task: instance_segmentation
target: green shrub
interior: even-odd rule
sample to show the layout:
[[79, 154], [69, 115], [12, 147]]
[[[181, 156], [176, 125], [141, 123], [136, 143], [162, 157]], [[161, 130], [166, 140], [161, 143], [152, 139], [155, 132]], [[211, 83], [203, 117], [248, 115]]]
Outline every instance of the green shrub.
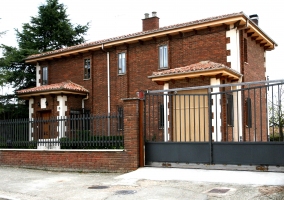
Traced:
[[[122, 136], [92, 136], [88, 135], [87, 137], [81, 137], [83, 138], [78, 137], [74, 138], [69, 138], [65, 137], [60, 139], [60, 145], [61, 149], [122, 149], [124, 148], [123, 143], [124, 137]], [[81, 134], [86, 134], [85, 132]]]

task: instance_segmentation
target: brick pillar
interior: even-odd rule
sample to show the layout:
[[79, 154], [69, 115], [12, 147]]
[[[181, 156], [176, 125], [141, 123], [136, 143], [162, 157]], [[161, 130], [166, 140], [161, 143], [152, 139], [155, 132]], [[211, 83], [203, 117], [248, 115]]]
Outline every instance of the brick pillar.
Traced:
[[139, 99], [137, 98], [126, 98], [128, 99], [123, 99], [124, 105], [123, 103], [124, 111], [124, 145], [126, 153], [127, 153], [128, 159], [127, 163], [132, 167], [129, 168], [137, 169], [139, 166]]

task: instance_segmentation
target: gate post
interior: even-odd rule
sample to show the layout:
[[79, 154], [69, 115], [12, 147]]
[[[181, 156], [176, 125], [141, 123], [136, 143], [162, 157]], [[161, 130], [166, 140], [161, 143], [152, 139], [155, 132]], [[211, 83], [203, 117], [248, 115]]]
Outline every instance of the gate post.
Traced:
[[208, 88], [208, 114], [209, 122], [208, 127], [209, 125], [209, 132], [208, 130], [209, 136], [209, 152], [210, 164], [213, 164], [213, 154], [212, 139], [212, 107], [211, 103], [212, 101], [211, 88]]
[[139, 101], [139, 167], [143, 167], [145, 166], [144, 151], [145, 153], [144, 146], [145, 146], [144, 139], [144, 108], [144, 101], [145, 100], [141, 99]]
[[[124, 145], [127, 153], [130, 159], [129, 161], [133, 167], [134, 169], [139, 167], [144, 166], [144, 144], [142, 150], [141, 149], [141, 143], [143, 140], [141, 142], [141, 128], [143, 129], [140, 124], [141, 124], [140, 120], [141, 112], [143, 116], [143, 110], [141, 111], [141, 107], [143, 108], [143, 101], [138, 98], [128, 98], [126, 99], [121, 99], [123, 100], [124, 112]], [[143, 163], [141, 163], [141, 156], [143, 159]], [[143, 131], [142, 133], [142, 138], [143, 136]], [[141, 154], [142, 151], [142, 156]]]

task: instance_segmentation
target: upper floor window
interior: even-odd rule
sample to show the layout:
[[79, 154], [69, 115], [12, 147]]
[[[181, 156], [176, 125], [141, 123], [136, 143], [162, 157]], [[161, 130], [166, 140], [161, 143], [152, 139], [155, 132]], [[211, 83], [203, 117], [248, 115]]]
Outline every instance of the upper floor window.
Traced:
[[48, 67], [43, 67], [42, 70], [42, 85], [47, 85], [48, 83]]
[[86, 131], [89, 131], [91, 126], [91, 120], [92, 118], [90, 114], [90, 110], [86, 109], [71, 109], [70, 112], [70, 120], [69, 118], [70, 124], [70, 130], [73, 131], [77, 130], [78, 137], [81, 133], [81, 138], [83, 133], [89, 133]]
[[126, 72], [126, 61], [125, 56], [126, 58], [126, 53], [119, 53], [118, 56], [118, 74], [125, 74]]
[[160, 46], [159, 49], [159, 67], [160, 69], [164, 69], [168, 68], [168, 46], [166, 45], [162, 45], [164, 46]]
[[84, 79], [90, 79], [91, 75], [91, 62], [89, 58], [88, 59], [84, 59]]

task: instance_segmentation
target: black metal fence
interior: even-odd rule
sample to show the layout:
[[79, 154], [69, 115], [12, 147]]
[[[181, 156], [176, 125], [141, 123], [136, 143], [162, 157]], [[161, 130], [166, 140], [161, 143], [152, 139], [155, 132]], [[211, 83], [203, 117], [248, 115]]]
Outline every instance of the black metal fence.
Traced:
[[59, 117], [52, 117], [48, 119], [41, 118], [33, 119], [24, 119], [2, 120], [0, 122], [0, 148], [16, 148], [49, 149], [120, 149], [124, 147], [123, 120], [123, 112], [119, 112], [119, 114], [102, 116], [88, 115], [65, 116]]
[[145, 140], [161, 142], [165, 141], [180, 142], [206, 142], [210, 141], [217, 142], [256, 142], [279, 141], [284, 141], [283, 133], [284, 129], [284, 80], [278, 81], [265, 81], [245, 83], [228, 84], [224, 84], [213, 86], [206, 86], [156, 91], [149, 91], [145, 95], [145, 117]]

